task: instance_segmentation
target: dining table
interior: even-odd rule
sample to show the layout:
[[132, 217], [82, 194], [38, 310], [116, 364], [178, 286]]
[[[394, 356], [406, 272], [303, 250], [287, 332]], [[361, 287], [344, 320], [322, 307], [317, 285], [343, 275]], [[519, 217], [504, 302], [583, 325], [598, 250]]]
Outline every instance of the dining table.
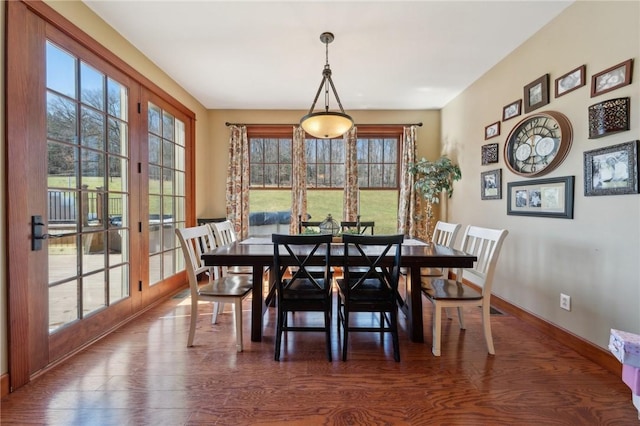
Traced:
[[[423, 328], [421, 283], [420, 268], [471, 268], [478, 257], [458, 250], [413, 238], [405, 238], [401, 248], [401, 267], [406, 273], [407, 284], [405, 294], [399, 296], [399, 307], [406, 317], [407, 331], [412, 342], [424, 342]], [[261, 341], [262, 336], [264, 312], [274, 303], [274, 274], [267, 273], [273, 264], [274, 247], [270, 237], [250, 237], [243, 240], [236, 241], [231, 244], [218, 247], [203, 254], [202, 259], [207, 266], [251, 266], [253, 271], [253, 280], [251, 318], [251, 341]], [[331, 266], [339, 267], [344, 264], [344, 246], [341, 242], [331, 243]], [[319, 250], [315, 255], [320, 263], [324, 258]], [[305, 246], [301, 246], [297, 254], [304, 255]], [[390, 264], [392, 260], [392, 254], [388, 254]], [[265, 278], [269, 286], [264, 286]]]

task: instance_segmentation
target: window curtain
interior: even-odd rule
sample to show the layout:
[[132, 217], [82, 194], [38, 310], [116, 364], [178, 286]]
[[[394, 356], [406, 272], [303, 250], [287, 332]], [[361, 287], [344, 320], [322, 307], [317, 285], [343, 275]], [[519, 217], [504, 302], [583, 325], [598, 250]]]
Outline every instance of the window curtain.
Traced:
[[417, 214], [419, 207], [419, 199], [418, 194], [415, 188], [415, 176], [408, 171], [410, 165], [416, 162], [416, 144], [417, 140], [416, 131], [416, 126], [412, 126], [403, 128], [403, 138], [400, 169], [400, 177], [401, 175], [400, 187], [398, 217], [398, 232], [408, 236], [409, 238], [418, 237], [422, 235], [421, 229], [424, 228], [422, 222]]
[[226, 189], [226, 216], [234, 225], [239, 238], [244, 239], [248, 237], [249, 217], [249, 155], [247, 131], [246, 126], [231, 126], [231, 130], [229, 146], [229, 165]]
[[293, 235], [298, 233], [299, 223], [299, 216], [301, 216], [303, 221], [307, 220], [307, 199], [306, 176], [305, 132], [300, 126], [299, 126], [293, 126], [293, 133], [292, 160], [292, 192], [291, 196], [292, 202], [290, 228], [289, 233]]
[[348, 221], [356, 221], [359, 210], [359, 189], [357, 163], [357, 128], [354, 126], [350, 131], [346, 133], [344, 137], [345, 147], [345, 177], [343, 203], [343, 220]]

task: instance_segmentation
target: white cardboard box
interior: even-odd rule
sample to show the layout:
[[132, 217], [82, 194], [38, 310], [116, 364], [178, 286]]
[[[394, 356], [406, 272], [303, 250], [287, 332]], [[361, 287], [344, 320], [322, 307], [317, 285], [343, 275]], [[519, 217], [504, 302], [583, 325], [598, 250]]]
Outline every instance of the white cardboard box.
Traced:
[[621, 363], [635, 367], [640, 368], [640, 335], [635, 334], [614, 329], [611, 329], [610, 338], [608, 348]]

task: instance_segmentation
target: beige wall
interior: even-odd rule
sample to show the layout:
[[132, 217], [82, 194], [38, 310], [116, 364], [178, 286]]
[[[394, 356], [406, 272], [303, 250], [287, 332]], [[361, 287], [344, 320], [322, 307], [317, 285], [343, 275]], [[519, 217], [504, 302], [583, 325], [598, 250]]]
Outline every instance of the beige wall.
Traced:
[[[204, 146], [198, 147], [203, 157], [198, 157], [196, 163], [197, 176], [196, 201], [196, 217], [222, 217], [226, 216], [225, 203], [225, 185], [228, 160], [229, 130], [224, 123], [283, 124], [291, 124], [298, 123], [300, 118], [309, 111], [279, 110], [210, 110], [208, 118], [210, 125], [210, 135]], [[354, 111], [348, 110], [357, 124], [405, 124], [422, 122], [423, 126], [418, 129], [418, 155], [434, 159], [439, 157], [440, 111]]]
[[[596, 2], [578, 1], [487, 73], [442, 110], [442, 139], [456, 148], [464, 178], [456, 184], [454, 196], [449, 205], [449, 217], [456, 222], [509, 229], [499, 264], [493, 293], [510, 302], [602, 347], [606, 346], [611, 327], [640, 334], [640, 195], [584, 197], [583, 151], [640, 139], [640, 115], [638, 111], [640, 87], [640, 2]], [[582, 64], [586, 64], [588, 85], [555, 100], [552, 89], [550, 103], [536, 111], [553, 110], [565, 113], [573, 125], [574, 141], [566, 160], [555, 170], [543, 178], [575, 175], [574, 220], [505, 215], [507, 182], [527, 180], [510, 172], [504, 165], [502, 152], [507, 135], [522, 116], [502, 123], [501, 135], [490, 142], [500, 142], [500, 164], [488, 166], [480, 166], [480, 146], [484, 144], [483, 131], [485, 126], [501, 119], [502, 107], [524, 96], [522, 87], [548, 72], [551, 81]], [[608, 99], [631, 96], [631, 130], [597, 139], [588, 139], [587, 106]], [[592, 75], [630, 58], [634, 58], [633, 84], [594, 98], [590, 98], [590, 79]], [[503, 175], [503, 200], [480, 201], [480, 172], [501, 168]], [[571, 295], [572, 309], [569, 313], [559, 308], [560, 292]]]

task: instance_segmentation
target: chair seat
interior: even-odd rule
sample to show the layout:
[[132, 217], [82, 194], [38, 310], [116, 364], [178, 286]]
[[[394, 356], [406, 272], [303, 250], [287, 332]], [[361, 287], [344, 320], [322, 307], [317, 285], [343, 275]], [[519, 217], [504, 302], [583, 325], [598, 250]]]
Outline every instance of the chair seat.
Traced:
[[226, 277], [221, 277], [199, 288], [198, 292], [200, 296], [221, 297], [242, 297], [248, 294], [252, 289], [252, 282], [249, 277], [237, 276], [224, 276]]
[[454, 280], [444, 279], [434, 279], [430, 281], [431, 287], [426, 289], [423, 285], [422, 291], [430, 298], [436, 300], [482, 300], [482, 294], [469, 286], [458, 282]]
[[[350, 303], [366, 302], [368, 303], [375, 302], [389, 302], [391, 290], [377, 279], [366, 279], [355, 289], [350, 290]], [[344, 279], [336, 280], [340, 294], [344, 297], [346, 292], [345, 285], [347, 284]]]
[[324, 300], [326, 296], [324, 288], [325, 284], [325, 280], [320, 278], [315, 280], [318, 285], [314, 284], [310, 279], [297, 279], [292, 283], [288, 280], [284, 280], [287, 285], [282, 292], [283, 299], [300, 301], [301, 300]]

